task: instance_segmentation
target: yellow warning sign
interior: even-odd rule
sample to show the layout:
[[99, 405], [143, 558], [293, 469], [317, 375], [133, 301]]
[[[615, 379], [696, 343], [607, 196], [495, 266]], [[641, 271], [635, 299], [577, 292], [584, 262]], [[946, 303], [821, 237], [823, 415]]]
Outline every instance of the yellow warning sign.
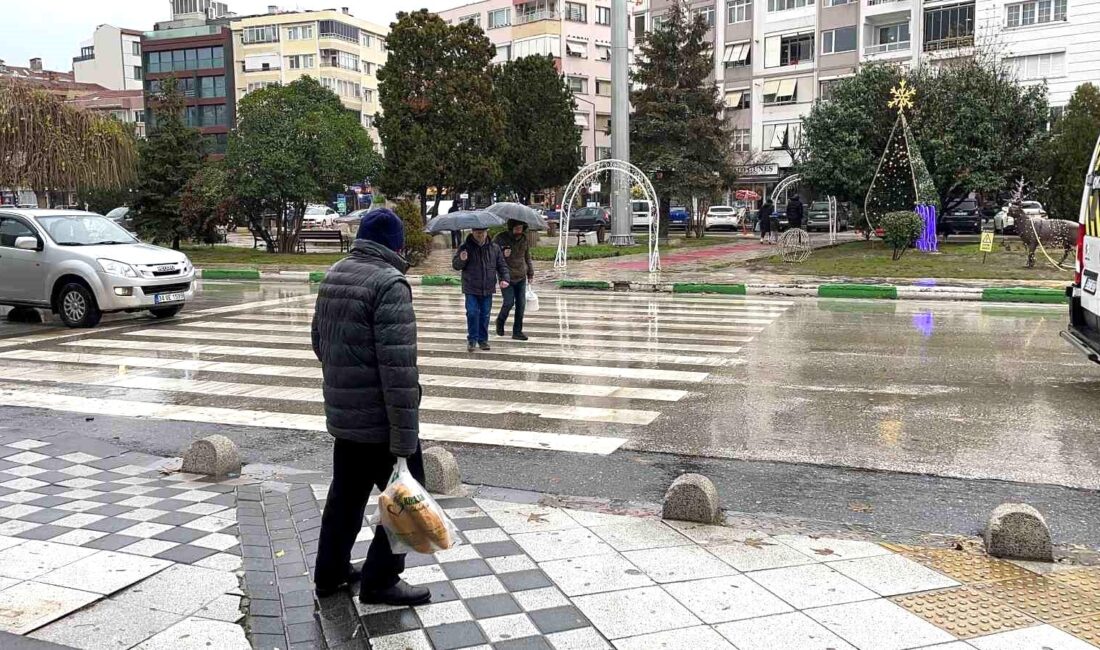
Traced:
[[994, 233], [989, 231], [981, 232], [980, 252], [987, 253], [992, 251], [994, 238]]

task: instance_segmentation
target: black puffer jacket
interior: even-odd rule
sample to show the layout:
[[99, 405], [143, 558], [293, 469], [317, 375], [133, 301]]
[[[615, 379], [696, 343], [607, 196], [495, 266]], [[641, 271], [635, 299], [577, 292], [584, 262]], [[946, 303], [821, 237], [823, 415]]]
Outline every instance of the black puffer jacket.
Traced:
[[[487, 237], [485, 244], [478, 244], [471, 233], [455, 253], [452, 264], [454, 269], [462, 272], [462, 293], [483, 297], [495, 295], [499, 281], [511, 282], [510, 272], [500, 247]], [[467, 253], [467, 260], [461, 260], [462, 251]]]
[[376, 243], [357, 239], [350, 255], [333, 266], [320, 285], [312, 326], [313, 348], [322, 366], [324, 381], [323, 392], [328, 431], [335, 437], [361, 443], [389, 443], [393, 455], [409, 456], [417, 449], [419, 428], [418, 415], [420, 396], [417, 363], [417, 333], [410, 286], [404, 276], [407, 264], [399, 255]]

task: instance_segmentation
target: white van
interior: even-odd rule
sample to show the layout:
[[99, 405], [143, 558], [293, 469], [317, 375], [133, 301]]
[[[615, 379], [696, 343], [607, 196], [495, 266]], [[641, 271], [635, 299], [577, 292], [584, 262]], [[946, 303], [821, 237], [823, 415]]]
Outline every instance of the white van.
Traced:
[[646, 200], [633, 200], [630, 204], [631, 208], [632, 222], [633, 228], [648, 228], [651, 216], [651, 203]]
[[1061, 333], [1062, 337], [1072, 344], [1092, 361], [1100, 363], [1100, 296], [1097, 291], [1100, 280], [1100, 138], [1097, 139], [1082, 195], [1077, 240], [1077, 256], [1074, 283], [1066, 289], [1070, 302], [1070, 323], [1068, 329]]

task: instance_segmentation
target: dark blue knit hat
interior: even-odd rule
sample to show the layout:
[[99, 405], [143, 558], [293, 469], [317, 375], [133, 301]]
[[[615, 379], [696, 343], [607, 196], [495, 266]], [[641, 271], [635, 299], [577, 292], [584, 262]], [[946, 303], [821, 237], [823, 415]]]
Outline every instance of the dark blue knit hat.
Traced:
[[390, 209], [380, 208], [369, 211], [362, 219], [357, 234], [357, 238], [372, 241], [382, 245], [396, 252], [401, 251], [404, 246], [404, 226], [400, 218], [395, 215]]

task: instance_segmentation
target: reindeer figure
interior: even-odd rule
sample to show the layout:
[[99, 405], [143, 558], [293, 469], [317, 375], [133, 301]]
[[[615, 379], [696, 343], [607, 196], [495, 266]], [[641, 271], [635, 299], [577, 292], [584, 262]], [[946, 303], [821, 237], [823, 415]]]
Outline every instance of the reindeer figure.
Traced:
[[1076, 245], [1076, 236], [1079, 224], [1066, 220], [1059, 220], [1028, 216], [1024, 212], [1019, 202], [1014, 199], [1009, 208], [1009, 214], [1013, 217], [1017, 233], [1028, 251], [1027, 268], [1034, 268], [1036, 248], [1041, 244], [1044, 248], [1063, 249], [1063, 256], [1057, 265], [1062, 266], [1067, 258], [1071, 255]]

